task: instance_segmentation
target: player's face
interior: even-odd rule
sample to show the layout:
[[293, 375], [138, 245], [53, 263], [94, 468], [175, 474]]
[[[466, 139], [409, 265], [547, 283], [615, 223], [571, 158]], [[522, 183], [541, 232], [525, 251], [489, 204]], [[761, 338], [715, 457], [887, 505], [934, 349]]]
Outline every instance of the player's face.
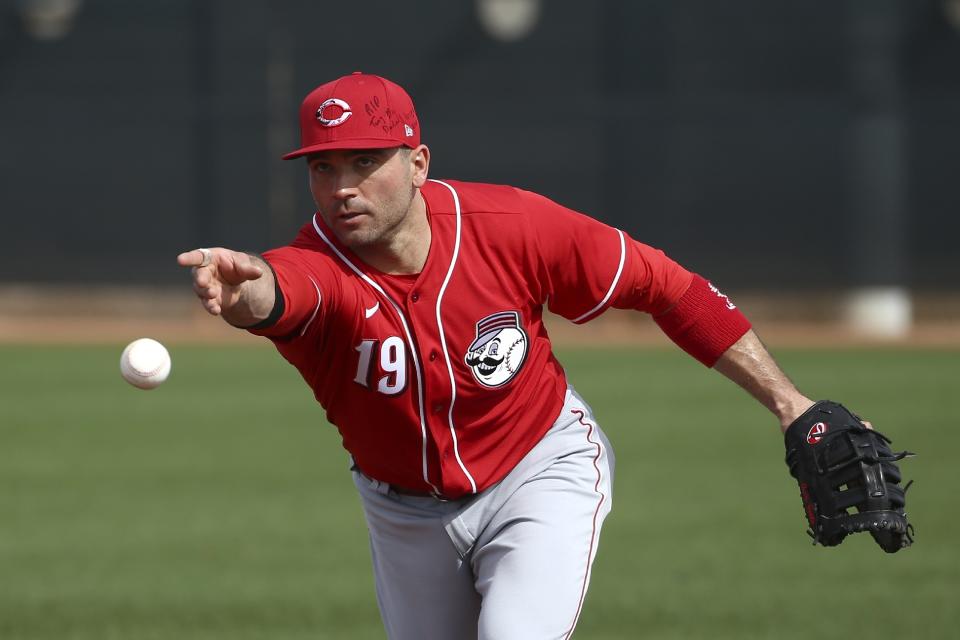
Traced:
[[422, 185], [426, 176], [426, 166], [421, 164], [427, 148], [421, 147], [413, 150], [402, 148], [359, 150], [336, 150], [311, 154], [308, 159], [310, 189], [321, 216], [329, 227], [344, 244], [353, 249], [388, 245], [408, 220], [418, 187]]

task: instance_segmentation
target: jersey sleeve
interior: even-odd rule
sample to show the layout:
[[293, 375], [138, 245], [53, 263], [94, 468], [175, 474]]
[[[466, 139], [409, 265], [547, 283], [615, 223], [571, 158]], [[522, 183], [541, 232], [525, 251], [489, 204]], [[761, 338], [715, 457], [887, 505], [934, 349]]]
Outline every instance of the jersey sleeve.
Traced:
[[606, 308], [634, 309], [650, 313], [667, 336], [685, 351], [707, 366], [712, 367], [727, 349], [751, 328], [750, 323], [731, 301], [710, 282], [682, 267], [659, 250], [634, 240], [621, 231], [533, 194], [528, 194], [538, 246], [537, 253], [549, 309], [577, 323], [585, 322], [600, 315]]
[[664, 313], [677, 303], [692, 282], [693, 274], [665, 255], [662, 251], [636, 241], [620, 230], [560, 205], [542, 196], [528, 192], [521, 192], [529, 212], [537, 249], [539, 274], [548, 309], [576, 323], [583, 323], [596, 317], [608, 308], [634, 309], [657, 315]]
[[329, 298], [334, 285], [331, 275], [310, 262], [304, 254], [304, 250], [293, 246], [288, 246], [265, 252], [262, 256], [272, 269], [277, 285], [277, 300], [271, 317], [273, 321], [250, 328], [249, 332], [276, 340], [281, 340], [303, 334], [310, 325], [321, 326], [324, 320], [324, 294]]

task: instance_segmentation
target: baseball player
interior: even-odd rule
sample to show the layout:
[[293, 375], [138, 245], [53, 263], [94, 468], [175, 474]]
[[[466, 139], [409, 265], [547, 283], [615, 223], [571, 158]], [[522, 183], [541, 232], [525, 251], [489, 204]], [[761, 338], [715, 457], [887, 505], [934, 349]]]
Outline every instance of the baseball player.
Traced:
[[604, 518], [611, 509], [614, 455], [590, 408], [569, 384], [552, 348], [542, 318], [544, 308], [581, 324], [612, 308], [646, 311], [684, 351], [738, 383], [773, 412], [784, 428], [813, 404], [781, 372], [734, 304], [708, 281], [620, 231], [528, 191], [514, 187], [428, 179], [430, 159], [412, 101], [403, 89], [387, 79], [357, 72], [322, 85], [306, 97], [300, 110], [301, 146], [284, 158], [305, 158], [316, 211], [289, 245], [255, 255], [219, 247], [182, 252], [177, 263], [192, 268], [194, 290], [208, 312], [269, 340], [300, 373], [343, 438], [368, 525], [378, 602], [388, 637], [405, 640], [533, 640], [571, 637], [583, 604]]

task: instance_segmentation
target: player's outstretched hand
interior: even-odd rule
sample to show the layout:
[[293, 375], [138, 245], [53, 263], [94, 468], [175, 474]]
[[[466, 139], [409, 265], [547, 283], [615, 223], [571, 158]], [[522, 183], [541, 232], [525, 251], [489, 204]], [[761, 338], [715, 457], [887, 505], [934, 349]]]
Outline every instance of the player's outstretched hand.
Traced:
[[263, 268], [249, 254], [218, 247], [193, 250], [178, 254], [177, 261], [180, 266], [192, 268], [193, 289], [205, 309], [212, 315], [220, 315], [229, 310], [240, 301], [243, 283], [259, 279], [263, 274]]

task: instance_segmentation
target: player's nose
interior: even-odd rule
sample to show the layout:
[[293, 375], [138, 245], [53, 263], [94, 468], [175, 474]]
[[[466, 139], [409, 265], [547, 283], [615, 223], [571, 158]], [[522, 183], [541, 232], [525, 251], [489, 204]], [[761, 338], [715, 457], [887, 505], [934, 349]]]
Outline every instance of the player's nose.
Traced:
[[332, 182], [331, 186], [333, 195], [337, 200], [345, 200], [358, 194], [358, 185], [357, 181], [345, 173], [339, 173]]
[[345, 201], [358, 195], [357, 187], [343, 186], [344, 187], [339, 187], [334, 190], [333, 196], [336, 200]]

